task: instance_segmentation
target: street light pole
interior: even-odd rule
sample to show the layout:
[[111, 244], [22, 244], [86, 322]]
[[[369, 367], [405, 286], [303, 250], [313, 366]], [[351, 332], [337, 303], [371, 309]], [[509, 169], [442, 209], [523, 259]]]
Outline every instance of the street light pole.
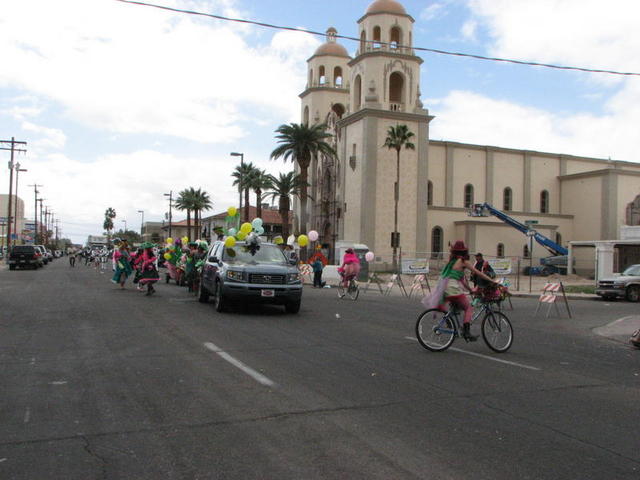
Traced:
[[[239, 212], [242, 212], [242, 192], [243, 188], [242, 181], [243, 183], [242, 174], [242, 169], [244, 165], [243, 161], [244, 157], [244, 154], [239, 152], [231, 152], [230, 155], [235, 157], [240, 156], [241, 160], [241, 167], [239, 181]], [[240, 213], [240, 217], [242, 217], [242, 213]], [[245, 221], [249, 221], [246, 218]]]
[[43, 245], [45, 242], [44, 232], [42, 220], [43, 210], [43, 206], [42, 204], [44, 199], [39, 197], [38, 201], [40, 204], [39, 225], [40, 223], [40, 240]]
[[124, 232], [126, 235], [127, 229], [127, 223], [126, 219], [125, 219], [120, 220], [124, 223]]
[[169, 197], [169, 237], [172, 237], [172, 189], [169, 194], [165, 193], [164, 196]]
[[139, 212], [141, 215], [141, 224], [140, 235], [142, 240], [144, 240], [143, 237], [144, 219], [144, 210], [138, 210], [138, 214]]

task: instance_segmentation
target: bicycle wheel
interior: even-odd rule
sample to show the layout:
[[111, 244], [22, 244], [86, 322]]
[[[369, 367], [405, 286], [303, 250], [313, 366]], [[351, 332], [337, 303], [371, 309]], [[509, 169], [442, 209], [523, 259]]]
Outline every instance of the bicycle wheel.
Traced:
[[513, 340], [513, 330], [510, 322], [506, 315], [500, 312], [490, 311], [484, 317], [481, 325], [482, 335], [485, 342], [489, 348], [498, 353], [506, 352], [511, 347]]
[[338, 285], [338, 297], [343, 299], [346, 293], [346, 289], [344, 286], [342, 281], [340, 281], [340, 283]]
[[416, 323], [416, 335], [419, 342], [423, 347], [431, 351], [436, 352], [446, 350], [453, 343], [456, 334], [456, 330], [451, 319], [443, 312], [437, 309], [430, 309], [420, 314]]
[[347, 294], [351, 300], [356, 301], [359, 295], [359, 288], [358, 284], [354, 281], [351, 281], [347, 290]]

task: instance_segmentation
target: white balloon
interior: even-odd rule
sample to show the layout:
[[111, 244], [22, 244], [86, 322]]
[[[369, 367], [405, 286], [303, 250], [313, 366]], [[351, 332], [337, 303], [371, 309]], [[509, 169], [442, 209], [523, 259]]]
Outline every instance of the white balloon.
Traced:
[[293, 245], [295, 243], [296, 239], [294, 235], [290, 235], [287, 240], [287, 244], [289, 245]]
[[308, 235], [307, 235], [310, 241], [317, 241], [319, 237], [318, 231], [312, 230], [308, 232]]

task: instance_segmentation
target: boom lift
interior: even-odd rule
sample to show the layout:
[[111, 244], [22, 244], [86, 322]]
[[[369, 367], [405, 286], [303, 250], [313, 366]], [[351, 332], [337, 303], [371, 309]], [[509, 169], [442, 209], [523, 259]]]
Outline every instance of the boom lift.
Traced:
[[553, 255], [540, 260], [541, 265], [545, 266], [546, 273], [555, 273], [561, 269], [566, 271], [568, 250], [526, 225], [517, 221], [500, 210], [487, 203], [482, 203], [478, 204], [474, 204], [468, 214], [473, 217], [487, 217], [492, 215], [526, 235], [532, 237], [539, 244], [548, 250]]

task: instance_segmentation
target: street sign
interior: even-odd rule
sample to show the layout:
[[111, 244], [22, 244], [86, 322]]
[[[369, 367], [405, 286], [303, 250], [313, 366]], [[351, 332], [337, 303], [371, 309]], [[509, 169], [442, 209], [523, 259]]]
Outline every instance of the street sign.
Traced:
[[527, 225], [535, 225], [539, 223], [539, 221], [537, 220], [525, 220], [524, 224], [525, 223]]

